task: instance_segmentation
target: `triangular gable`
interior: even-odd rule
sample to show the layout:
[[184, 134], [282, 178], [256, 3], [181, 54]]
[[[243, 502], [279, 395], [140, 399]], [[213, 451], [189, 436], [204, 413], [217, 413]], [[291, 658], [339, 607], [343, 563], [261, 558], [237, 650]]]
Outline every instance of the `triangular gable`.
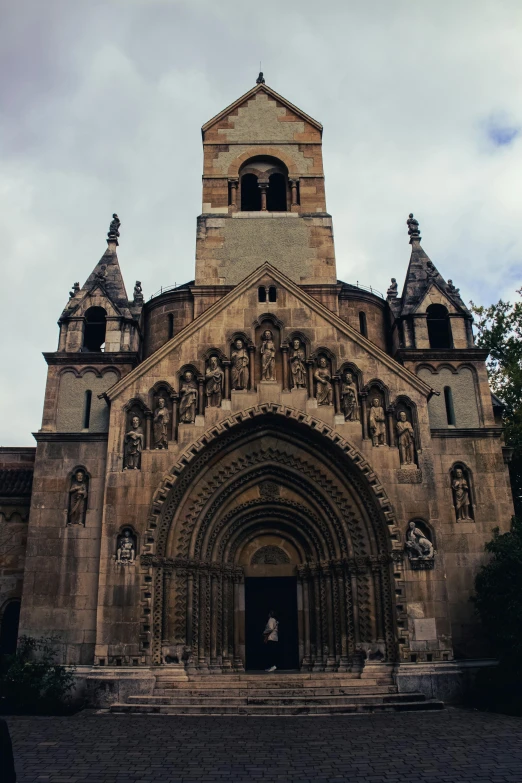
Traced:
[[115, 302], [114, 302], [101, 282], [95, 282], [93, 286], [88, 290], [81, 289], [81, 290], [71, 302], [71, 304], [74, 303], [72, 307], [64, 312], [68, 316], [74, 316], [79, 310], [83, 311], [83, 307], [85, 300], [94, 295], [98, 290], [102, 298], [105, 298], [110, 305], [116, 316], [124, 316], [124, 314]]
[[205, 132], [228, 115], [247, 102], [259, 92], [264, 92], [279, 102], [292, 112], [305, 121], [309, 123], [322, 133], [323, 125], [305, 113], [282, 96], [277, 93], [265, 84], [258, 84], [203, 125], [201, 130], [204, 137]]
[[416, 240], [412, 242], [412, 250], [401, 298], [401, 316], [412, 314], [420, 309], [421, 305], [432, 286], [437, 288], [445, 299], [453, 305], [456, 311], [468, 315], [468, 310], [455, 290], [451, 290], [448, 284], [439, 272], [420, 244], [420, 241]]
[[97, 287], [112, 304], [120, 316], [127, 318], [132, 318], [125, 286], [116, 252], [109, 246], [94, 268], [82, 287], [69, 302], [62, 314], [62, 318], [70, 316], [79, 308], [85, 297]]
[[312, 310], [327, 321], [339, 331], [356, 343], [383, 364], [391, 371], [428, 398], [433, 390], [426, 383], [392, 358], [317, 300], [301, 289], [282, 273], [266, 262], [257, 269], [227, 294], [146, 359], [120, 381], [107, 391], [107, 398], [112, 401], [140, 377], [148, 372], [177, 347], [225, 310], [238, 298], [267, 274]]

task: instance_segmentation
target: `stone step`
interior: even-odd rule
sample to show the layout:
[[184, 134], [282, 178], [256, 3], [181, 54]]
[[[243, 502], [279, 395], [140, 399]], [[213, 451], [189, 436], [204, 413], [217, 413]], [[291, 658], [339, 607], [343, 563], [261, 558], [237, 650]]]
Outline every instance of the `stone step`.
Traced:
[[276, 707], [281, 706], [332, 705], [376, 703], [396, 703], [412, 701], [426, 701], [424, 695], [419, 693], [412, 694], [385, 694], [381, 695], [371, 694], [323, 696], [310, 694], [295, 696], [270, 696], [266, 694], [258, 696], [249, 695], [244, 697], [222, 696], [206, 697], [198, 696], [151, 696], [143, 695], [129, 696], [128, 703], [137, 705], [144, 704], [181, 706], [192, 705], [211, 706], [222, 705], [226, 706], [271, 705]]
[[[361, 680], [361, 672], [304, 672], [296, 671], [278, 670], [274, 677], [298, 681], [328, 679]], [[245, 673], [209, 673], [208, 675], [196, 674], [189, 674], [187, 679], [191, 682], [198, 681], [254, 681], [260, 678], [267, 678], [267, 673], [263, 670]], [[382, 672], [378, 671], [371, 671], [372, 678], [390, 678], [391, 676], [387, 668], [383, 668]], [[158, 679], [175, 680], [167, 671], [157, 675]]]
[[209, 689], [202, 686], [195, 688], [191, 687], [185, 688], [154, 688], [153, 695], [159, 697], [168, 696], [174, 698], [189, 696], [200, 697], [223, 697], [228, 696], [232, 697], [261, 696], [283, 697], [313, 695], [324, 696], [375, 694], [392, 694], [397, 692], [397, 687], [392, 685], [370, 685], [350, 684], [350, 686], [320, 687], [299, 688], [291, 687], [246, 688], [242, 687], [217, 688]]
[[384, 703], [380, 702], [356, 703], [351, 702], [341, 705], [302, 705], [298, 706], [280, 705], [205, 705], [160, 705], [148, 703], [142, 704], [113, 704], [110, 709], [110, 713], [141, 714], [189, 715], [232, 715], [273, 716], [352, 714], [365, 714], [404, 711], [423, 711], [444, 710], [443, 702], [432, 700], [418, 701], [410, 700], [406, 701]]
[[172, 681], [160, 677], [156, 677], [156, 688], [163, 689], [182, 690], [186, 689], [217, 690], [233, 688], [251, 689], [256, 688], [296, 688], [341, 687], [380, 687], [393, 686], [392, 680], [387, 678], [379, 679], [356, 679], [352, 680], [343, 678], [334, 679], [308, 679], [304, 680], [290, 679], [281, 676], [276, 678], [267, 675], [255, 679], [242, 681], [233, 679], [216, 680], [212, 678], [205, 678], [198, 680], [192, 679], [184, 682]]

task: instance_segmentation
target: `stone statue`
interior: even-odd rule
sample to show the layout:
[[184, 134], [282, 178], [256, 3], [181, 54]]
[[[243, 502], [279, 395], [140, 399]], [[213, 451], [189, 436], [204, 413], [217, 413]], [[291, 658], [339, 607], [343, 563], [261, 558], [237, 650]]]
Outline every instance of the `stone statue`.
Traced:
[[107, 235], [109, 239], [116, 239], [120, 236], [119, 229], [121, 222], [117, 214], [113, 212], [112, 218], [113, 218], [110, 224], [110, 227]]
[[138, 304], [142, 304], [144, 299], [143, 297], [142, 286], [140, 281], [136, 281], [134, 289], [133, 296], [134, 302]]
[[305, 350], [302, 347], [299, 339], [293, 339], [293, 349], [290, 358], [290, 362], [292, 378], [292, 388], [306, 388]]
[[408, 525], [408, 529], [406, 535], [406, 547], [408, 551], [408, 555], [410, 559], [421, 559], [426, 560], [433, 559], [434, 555], [434, 549], [432, 544], [423, 532], [423, 531], [416, 527], [415, 521], [411, 520]]
[[69, 297], [72, 298], [77, 294], [80, 290], [79, 282], [75, 282], [73, 285], [72, 289], [69, 294]]
[[369, 429], [372, 439], [372, 445], [375, 446], [386, 445], [386, 419], [384, 410], [382, 406], [381, 401], [377, 396], [372, 399], [369, 416]]
[[259, 72], [258, 78], [256, 80], [256, 84], [264, 84], [265, 82], [263, 72]]
[[107, 275], [107, 268], [105, 264], [102, 264], [99, 271], [96, 274], [96, 279], [101, 282], [105, 282]]
[[433, 278], [437, 273], [436, 269], [431, 260], [428, 260], [426, 265], [427, 269], [427, 274], [428, 278]]
[[153, 427], [154, 449], [168, 449], [168, 427], [170, 420], [170, 414], [164, 397], [160, 397], [158, 400], [158, 407], [155, 409], [153, 419]]
[[460, 296], [460, 289], [456, 288], [453, 283], [452, 279], [448, 279], [448, 282], [446, 288], [448, 292], [449, 293], [454, 295], [455, 296]]
[[414, 465], [414, 432], [412, 424], [408, 421], [406, 411], [400, 411], [397, 417], [396, 432], [401, 466], [407, 466]]
[[238, 338], [235, 342], [231, 357], [232, 362], [231, 375], [231, 381], [232, 389], [237, 390], [247, 389], [249, 378], [249, 371], [248, 367], [249, 363], [248, 353], [245, 347], [242, 339]]
[[188, 423], [190, 424], [195, 422], [198, 394], [198, 389], [197, 384], [191, 371], [184, 372], [184, 379], [181, 385], [180, 394], [179, 416], [181, 423]]
[[327, 359], [323, 356], [318, 359], [318, 366], [314, 374], [314, 377], [316, 381], [316, 396], [318, 405], [331, 405], [333, 400], [333, 391], [330, 373], [328, 369]]
[[469, 486], [463, 471], [461, 468], [456, 468], [452, 485], [454, 496], [455, 508], [457, 521], [462, 521], [471, 520], [470, 511], [470, 497]]
[[397, 298], [398, 294], [398, 286], [397, 282], [395, 278], [391, 278], [391, 283], [388, 289], [387, 290], [387, 298], [389, 299], [393, 299]]
[[74, 474], [69, 491], [69, 505], [67, 523], [68, 526], [79, 525], [85, 525], [85, 518], [88, 500], [88, 489], [85, 471], [79, 469]]
[[270, 330], [266, 330], [263, 335], [261, 348], [262, 366], [262, 381], [275, 381], [275, 355], [276, 351], [272, 333]]
[[219, 365], [218, 356], [212, 356], [209, 361], [209, 366], [206, 371], [206, 389], [207, 405], [211, 407], [219, 407], [221, 404], [223, 392], [224, 373]]
[[124, 455], [124, 470], [128, 470], [132, 469], [139, 470], [141, 463], [141, 455], [144, 444], [144, 436], [143, 431], [140, 425], [140, 420], [138, 416], [134, 415], [131, 421], [131, 427], [125, 436]]
[[407, 221], [408, 229], [408, 233], [410, 237], [410, 243], [414, 241], [420, 241], [421, 239], [419, 226], [419, 222], [414, 218], [413, 213], [410, 213]]
[[346, 421], [359, 421], [359, 410], [357, 388], [352, 375], [350, 372], [346, 372], [343, 377], [341, 388], [341, 405], [345, 420]]
[[134, 541], [130, 530], [126, 529], [120, 537], [118, 543], [116, 558], [116, 562], [123, 565], [134, 563], [136, 554]]

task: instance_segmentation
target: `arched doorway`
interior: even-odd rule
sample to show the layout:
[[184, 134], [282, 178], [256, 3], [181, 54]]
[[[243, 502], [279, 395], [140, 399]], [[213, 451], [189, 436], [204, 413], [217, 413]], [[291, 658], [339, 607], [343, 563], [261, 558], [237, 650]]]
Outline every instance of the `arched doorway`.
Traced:
[[[252, 595], [262, 590], [261, 579], [291, 579], [295, 598], [297, 634], [294, 659], [301, 671], [347, 671], [359, 665], [362, 651], [384, 660], [395, 660], [397, 639], [391, 584], [393, 563], [389, 513], [381, 490], [371, 486], [364, 473], [372, 473], [357, 452], [324, 435], [309, 423], [287, 415], [275, 416], [261, 411], [256, 417], [238, 415], [233, 425], [209, 436], [191, 458], [175, 467], [171, 479], [158, 491], [150, 537], [150, 555], [142, 555], [142, 562], [151, 566], [144, 588], [151, 594], [152, 616], [144, 616], [144, 625], [149, 631], [151, 662], [186, 659], [188, 671], [203, 672], [242, 671], [256, 656], [249, 647], [251, 618], [247, 616], [249, 609], [262, 613]], [[261, 642], [265, 616], [255, 618]], [[290, 605], [285, 597], [284, 610]]]

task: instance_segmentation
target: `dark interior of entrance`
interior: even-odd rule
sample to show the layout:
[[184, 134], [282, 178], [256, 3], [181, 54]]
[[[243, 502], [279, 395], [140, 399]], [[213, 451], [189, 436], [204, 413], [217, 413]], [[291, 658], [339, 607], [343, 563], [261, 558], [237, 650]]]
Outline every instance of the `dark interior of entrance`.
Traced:
[[273, 610], [279, 623], [278, 634], [278, 668], [287, 670], [299, 668], [297, 605], [297, 577], [251, 577], [245, 579], [245, 620], [246, 642], [246, 669], [251, 670], [263, 670], [267, 668], [266, 649], [263, 639], [263, 633], [268, 617], [269, 610]]

